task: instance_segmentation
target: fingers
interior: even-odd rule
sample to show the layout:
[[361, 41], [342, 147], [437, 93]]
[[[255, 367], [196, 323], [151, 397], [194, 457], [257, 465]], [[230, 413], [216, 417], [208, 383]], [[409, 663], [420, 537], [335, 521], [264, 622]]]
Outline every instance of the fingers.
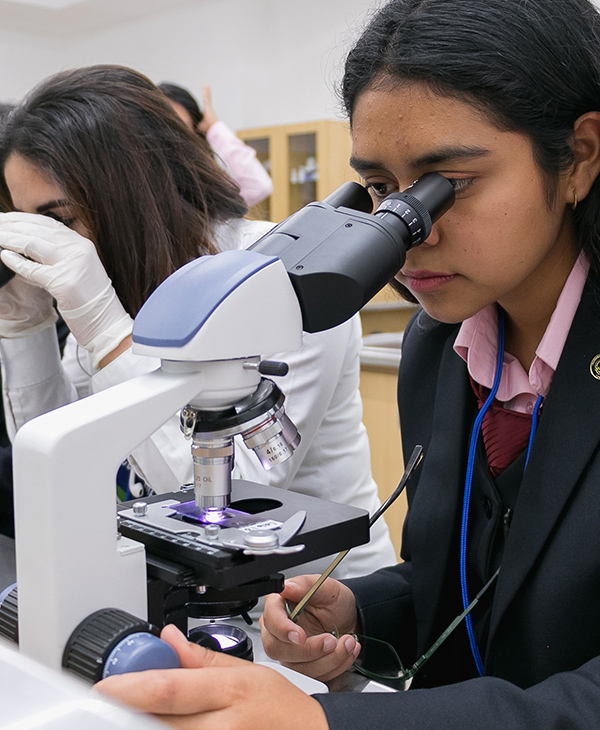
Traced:
[[66, 227], [59, 221], [46, 215], [16, 212], [11, 212], [7, 213], [0, 213], [0, 232], [4, 228], [18, 224], [22, 224], [43, 225], [49, 228], [56, 228], [61, 229]]
[[228, 705], [225, 699], [230, 682], [229, 676], [252, 665], [242, 660], [201, 647], [191, 642], [173, 625], [168, 625], [161, 631], [161, 639], [170, 644], [177, 652], [182, 669], [154, 670], [117, 675], [107, 678], [94, 686], [97, 690], [117, 700], [149, 713], [183, 715], [220, 709]]
[[187, 640], [184, 634], [173, 625], [167, 625], [161, 630], [160, 638], [172, 646], [178, 655], [182, 668], [203, 668], [213, 666], [225, 667], [230, 666], [235, 667], [239, 665], [239, 660], [234, 657], [207, 649]]
[[15, 213], [0, 214], [0, 247], [9, 249], [46, 264], [53, 264], [65, 257], [63, 249], [75, 252], [79, 255], [95, 251], [95, 247], [92, 241], [56, 220], [47, 216], [35, 214]]
[[9, 230], [11, 231], [0, 230], [0, 249], [13, 252], [43, 263], [50, 263], [46, 260], [48, 255], [52, 256], [52, 246], [46, 241], [38, 236], [39, 228], [35, 232], [19, 231]]
[[315, 730], [327, 730], [327, 723], [323, 710], [317, 702], [292, 684], [279, 673], [243, 660], [235, 660], [235, 666], [220, 666], [223, 654], [216, 654], [215, 666], [197, 669], [175, 669], [134, 673], [115, 676], [98, 683], [96, 687], [102, 694], [158, 717], [172, 726], [184, 730], [221, 730], [225, 728], [261, 728], [265, 730], [278, 730], [283, 727], [299, 730], [309, 727]]
[[227, 687], [231, 684], [232, 671], [230, 667], [213, 669], [181, 669], [151, 670], [112, 676], [96, 684], [94, 688], [101, 693], [114, 699], [144, 712], [161, 715], [184, 715], [219, 710], [226, 706], [225, 696]]
[[340, 584], [335, 581], [328, 579], [311, 598], [306, 610], [297, 621], [292, 621], [288, 615], [288, 603], [291, 608], [301, 600], [317, 580], [318, 575], [305, 575], [286, 581], [284, 589], [281, 594], [274, 594], [266, 598], [263, 617], [265, 630], [278, 640], [299, 645], [304, 643], [306, 634], [318, 634], [327, 633], [332, 626], [331, 622], [335, 611]]
[[296, 645], [288, 640], [279, 640], [263, 630], [262, 634], [263, 646], [267, 655], [289, 668], [316, 679], [327, 681], [340, 674], [350, 668], [360, 653], [360, 645], [353, 636], [345, 635], [337, 639], [331, 634], [326, 633], [307, 637], [301, 645]]
[[0, 260], [14, 272], [19, 273], [20, 262], [23, 260], [23, 257], [9, 250], [0, 249]]
[[[292, 621], [288, 616], [286, 604], [286, 590], [280, 594], [273, 594], [266, 597], [263, 615], [260, 620], [261, 632], [277, 640], [295, 645], [302, 645], [306, 639], [306, 634], [303, 628]], [[265, 636], [262, 637], [264, 642]]]
[[353, 636], [345, 635], [336, 640], [334, 637], [330, 637], [335, 642], [334, 650], [326, 654], [308, 660], [292, 661], [280, 660], [283, 665], [305, 675], [324, 682], [328, 681], [350, 669], [360, 653], [361, 647]]
[[187, 646], [171, 632], [160, 636], [170, 642], [179, 654], [181, 661], [195, 663], [194, 667], [186, 666], [180, 669], [152, 670], [112, 676], [96, 684], [95, 689], [105, 695], [144, 712], [160, 715], [184, 716], [219, 711], [230, 707], [244, 695], [252, 695], [252, 687], [258, 687], [272, 683], [281, 684], [284, 680], [276, 673], [264, 667], [191, 644]]
[[210, 85], [202, 85], [202, 99], [203, 109], [211, 106], [211, 92]]
[[[303, 628], [288, 619], [283, 595], [274, 594], [266, 598], [264, 613], [260, 620], [263, 647], [268, 656], [301, 673], [322, 681], [328, 681], [351, 667], [360, 651], [360, 646], [353, 636], [347, 635], [337, 639], [330, 633], [321, 632], [312, 636], [307, 636]], [[288, 587], [287, 583], [285, 592], [303, 594], [303, 590], [297, 590], [299, 586]]]
[[0, 248], [23, 256], [32, 261], [51, 266], [64, 260], [68, 257], [80, 256], [84, 255], [88, 246], [93, 247], [93, 244], [69, 229], [65, 229], [65, 235], [60, 231], [46, 229], [42, 226], [36, 226], [29, 224], [8, 229], [0, 229]]
[[47, 266], [28, 259], [21, 255], [10, 250], [3, 249], [0, 254], [0, 258], [8, 267], [28, 281], [43, 287], [46, 287], [46, 280]]
[[295, 603], [299, 601], [308, 591], [313, 585], [319, 576], [316, 574], [312, 575], [306, 575], [298, 576], [286, 581], [281, 595], [283, 595], [286, 599]]
[[83, 240], [83, 238], [59, 221], [44, 215], [17, 213], [0, 214], [0, 246], [16, 251], [37, 259], [43, 256], [51, 255], [57, 245], [76, 240]]

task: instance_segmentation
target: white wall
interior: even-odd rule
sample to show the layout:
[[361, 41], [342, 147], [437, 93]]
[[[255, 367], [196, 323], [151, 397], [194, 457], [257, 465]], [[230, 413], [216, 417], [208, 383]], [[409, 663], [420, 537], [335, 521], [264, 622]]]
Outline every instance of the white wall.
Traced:
[[210, 83], [213, 90], [213, 104], [218, 114], [235, 129], [339, 117], [339, 106], [334, 91], [344, 53], [371, 9], [379, 5], [382, 0], [195, 0], [182, 6], [113, 27], [86, 33], [76, 37], [66, 34], [60, 39], [2, 32], [0, 18], [0, 100], [11, 100], [19, 97], [37, 81], [62, 68], [100, 63], [117, 63], [131, 66], [147, 74], [155, 81], [169, 80], [186, 86], [199, 97], [202, 83]]
[[14, 102], [21, 98], [31, 87], [52, 70], [59, 67], [61, 51], [59, 44], [52, 38], [45, 39], [23, 33], [19, 33], [2, 29], [2, 23], [0, 18], [0, 102]]

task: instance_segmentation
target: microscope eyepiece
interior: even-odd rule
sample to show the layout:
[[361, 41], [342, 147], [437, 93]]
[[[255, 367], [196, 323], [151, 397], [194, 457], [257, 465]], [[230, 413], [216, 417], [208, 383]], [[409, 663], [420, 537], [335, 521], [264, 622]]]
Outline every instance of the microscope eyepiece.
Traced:
[[432, 223], [450, 208], [454, 202], [454, 188], [448, 179], [437, 173], [426, 173], [402, 192], [393, 193], [386, 197], [377, 209], [374, 214], [384, 220], [398, 231], [407, 250], [420, 244], [428, 237], [431, 231]]
[[317, 332], [336, 326], [348, 319], [370, 300], [403, 267], [407, 250], [422, 243], [430, 235], [432, 224], [454, 203], [454, 189], [451, 182], [440, 174], [432, 172], [425, 174], [404, 191], [391, 194], [379, 206], [372, 216], [372, 200], [366, 189], [357, 183], [346, 183], [321, 203], [311, 203], [284, 221], [252, 245], [251, 249], [262, 254], [276, 256], [282, 261], [289, 275], [301, 308], [304, 332]]

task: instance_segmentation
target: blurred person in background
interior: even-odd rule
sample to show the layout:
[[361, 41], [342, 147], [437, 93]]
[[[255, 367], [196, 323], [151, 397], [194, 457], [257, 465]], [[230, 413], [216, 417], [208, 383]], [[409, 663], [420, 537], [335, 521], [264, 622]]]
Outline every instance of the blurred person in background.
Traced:
[[218, 161], [222, 162], [226, 170], [239, 186], [241, 195], [249, 207], [256, 205], [268, 197], [273, 192], [273, 184], [267, 171], [256, 156], [256, 151], [237, 137], [233, 131], [222, 121], [218, 118], [212, 106], [210, 85], [202, 86], [202, 108], [188, 90], [178, 85], [168, 82], [163, 82], [158, 86], [168, 98], [175, 111], [189, 128], [205, 138], [214, 152]]

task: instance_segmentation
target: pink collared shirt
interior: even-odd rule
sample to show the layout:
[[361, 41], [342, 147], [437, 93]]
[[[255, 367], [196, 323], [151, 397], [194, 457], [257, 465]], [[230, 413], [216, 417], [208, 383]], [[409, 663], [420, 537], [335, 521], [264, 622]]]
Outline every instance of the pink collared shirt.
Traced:
[[[564, 286], [545, 332], [536, 350], [535, 357], [527, 374], [517, 359], [508, 353], [504, 353], [502, 376], [496, 397], [507, 409], [525, 413], [531, 413], [538, 395], [546, 396], [548, 391], [583, 291], [589, 268], [587, 260], [581, 252]], [[454, 345], [454, 350], [467, 363], [468, 371], [473, 380], [487, 388], [492, 388], [495, 374], [498, 344], [498, 329], [496, 307], [490, 305], [462, 323]]]
[[252, 206], [267, 198], [273, 191], [273, 184], [267, 171], [257, 158], [255, 150], [240, 139], [220, 120], [210, 126], [206, 134], [208, 142], [223, 163], [226, 170], [238, 185], [242, 196], [248, 206]]

